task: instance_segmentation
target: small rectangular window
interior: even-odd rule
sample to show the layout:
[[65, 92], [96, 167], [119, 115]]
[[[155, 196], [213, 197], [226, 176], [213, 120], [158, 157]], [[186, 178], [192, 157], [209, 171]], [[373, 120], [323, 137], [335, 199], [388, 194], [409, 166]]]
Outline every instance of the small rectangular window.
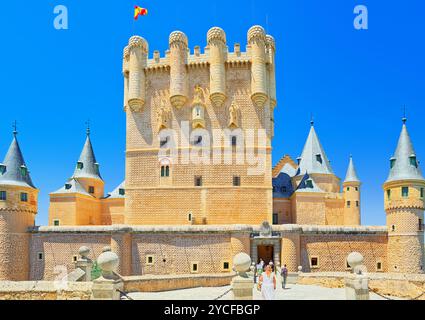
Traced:
[[356, 201], [356, 207], [359, 207], [359, 201]]
[[275, 225], [279, 224], [278, 223], [278, 213], [273, 213], [272, 223]]
[[191, 266], [191, 272], [193, 273], [197, 273], [198, 271], [198, 263], [196, 262], [197, 263], [192, 263]]
[[7, 199], [7, 195], [6, 191], [0, 191], [0, 201], [6, 201]]
[[350, 191], [350, 187], [346, 187], [348, 188], [345, 190]]
[[2, 164], [0, 164], [0, 174], [4, 174], [6, 171], [6, 165]]
[[119, 190], [119, 195], [120, 195], [124, 196], [125, 194], [125, 189], [121, 188]]
[[192, 213], [188, 213], [188, 220], [189, 222], [192, 221]]
[[421, 188], [420, 191], [420, 197], [423, 198], [424, 196], [424, 188]]
[[81, 169], [79, 170], [83, 169], [83, 165], [84, 166], [82, 162], [77, 162], [77, 169]]
[[382, 262], [378, 261], [376, 264], [376, 270], [378, 271], [382, 271]]
[[412, 156], [408, 159], [410, 159], [410, 165], [417, 167], [417, 163], [416, 156]]
[[347, 201], [347, 208], [350, 208], [351, 206], [351, 201]]
[[56, 226], [60, 226], [60, 220], [56, 219], [54, 220], [53, 221], [53, 225]]
[[223, 262], [223, 270], [229, 270], [230, 269], [230, 265], [229, 262], [225, 261], [227, 262]]
[[90, 194], [94, 194], [95, 192], [95, 187], [93, 186], [89, 186], [89, 192]]
[[387, 199], [390, 200], [391, 198], [391, 191], [389, 188], [387, 191]]
[[409, 192], [409, 187], [402, 187], [402, 197], [406, 198], [407, 196], [408, 198]]
[[355, 191], [358, 191], [358, 187], [355, 187]]
[[423, 221], [422, 219], [418, 219], [419, 228], [418, 229], [419, 231], [423, 231], [423, 226], [424, 228]]
[[313, 187], [313, 181], [311, 180], [306, 180], [306, 187], [312, 189]]
[[391, 226], [391, 231], [394, 232], [396, 228], [394, 224], [392, 225]]
[[310, 261], [312, 269], [313, 268], [317, 268], [319, 265], [319, 261], [318, 257], [311, 257]]
[[38, 252], [37, 255], [37, 260], [42, 261], [44, 258], [44, 254], [42, 252]]
[[233, 186], [240, 186], [241, 184], [241, 178], [238, 176], [234, 176], [233, 179]]
[[78, 260], [78, 256], [76, 255], [74, 255], [73, 258], [73, 262], [76, 262]]
[[65, 189], [68, 190], [72, 188], [72, 185], [68, 183], [66, 184], [65, 185]]
[[319, 154], [317, 154], [316, 157], [316, 161], [320, 163], [322, 163], [322, 156]]
[[20, 196], [20, 200], [23, 202], [28, 202], [28, 194], [26, 193], [21, 193]]
[[396, 159], [392, 158], [391, 160], [390, 158], [390, 168], [392, 169], [394, 167]]
[[195, 186], [200, 187], [198, 186], [202, 186], [202, 176], [195, 176]]
[[152, 255], [148, 255], [147, 257], [146, 255], [146, 264], [149, 265], [153, 265], [154, 263], [154, 257]]

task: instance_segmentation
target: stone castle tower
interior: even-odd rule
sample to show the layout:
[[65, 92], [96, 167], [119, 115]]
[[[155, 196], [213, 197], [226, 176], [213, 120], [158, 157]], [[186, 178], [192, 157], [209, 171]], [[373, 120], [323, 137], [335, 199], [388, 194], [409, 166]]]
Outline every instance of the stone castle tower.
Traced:
[[[159, 52], [155, 51], [152, 59], [148, 58], [148, 42], [139, 36], [132, 36], [124, 52], [123, 66], [124, 84], [124, 106], [127, 122], [125, 224], [224, 224], [247, 223], [259, 224], [266, 220], [271, 222], [272, 211], [271, 144], [273, 133], [273, 112], [276, 102], [275, 68], [274, 63], [275, 45], [273, 37], [266, 35], [263, 27], [255, 26], [248, 31], [246, 52], [241, 52], [239, 44], [235, 44], [233, 53], [228, 51], [225, 32], [216, 26], [207, 32], [207, 46], [202, 54], [199, 45], [190, 54], [187, 36], [179, 31], [172, 32], [169, 38], [169, 49], [164, 57], [160, 57]], [[235, 164], [236, 156], [244, 153], [237, 147], [244, 143], [234, 132], [240, 132], [250, 128], [256, 135], [257, 130], [265, 130], [264, 144], [256, 143], [246, 147], [246, 152], [264, 155], [263, 171], [259, 174], [249, 174], [247, 161]], [[202, 152], [208, 148], [212, 153], [219, 150], [230, 155], [233, 163], [212, 162], [212, 158], [202, 158]], [[212, 139], [216, 131], [230, 133], [217, 140]], [[195, 159], [203, 159], [197, 163], [192, 160], [196, 153]]]
[[0, 268], [0, 279], [19, 281], [27, 280], [29, 276], [30, 236], [28, 232], [29, 227], [34, 226], [35, 218], [37, 211], [37, 203], [38, 191], [32, 182], [29, 171], [25, 163], [17, 138], [17, 133], [15, 129], [13, 140], [2, 164], [0, 162], [0, 255], [1, 259]]
[[390, 160], [390, 171], [389, 176], [383, 186], [384, 190], [384, 196], [385, 210], [387, 215], [388, 237], [388, 272], [413, 273], [424, 273], [424, 233], [423, 229], [425, 180], [421, 172], [414, 148], [407, 130], [406, 123], [406, 118], [403, 118], [403, 124], [397, 147], [394, 155]]
[[343, 197], [345, 201], [344, 214], [344, 225], [361, 225], [360, 198], [360, 192], [361, 182], [357, 176], [352, 157], [350, 155], [350, 160], [345, 179], [343, 183]]

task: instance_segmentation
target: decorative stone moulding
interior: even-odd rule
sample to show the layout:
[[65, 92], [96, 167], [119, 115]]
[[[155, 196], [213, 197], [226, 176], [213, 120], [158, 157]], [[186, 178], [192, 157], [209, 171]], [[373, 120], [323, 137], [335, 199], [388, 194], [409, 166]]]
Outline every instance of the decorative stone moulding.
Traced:
[[148, 52], [148, 45], [147, 41], [143, 38], [139, 36], [133, 36], [129, 39], [128, 48], [130, 49], [137, 48], [141, 48], [143, 53], [147, 54]]
[[267, 94], [259, 92], [258, 92], [251, 95], [251, 99], [256, 106], [259, 107], [264, 107], [268, 99], [268, 98]]
[[214, 106], [221, 107], [224, 103], [227, 98], [225, 94], [218, 92], [210, 94], [210, 97], [209, 97], [211, 101]]
[[189, 46], [188, 45], [188, 39], [186, 35], [183, 32], [179, 31], [174, 31], [170, 34], [169, 39], [169, 43], [170, 47], [174, 45], [181, 45], [185, 47]]
[[179, 109], [185, 105], [187, 101], [187, 97], [186, 97], [182, 95], [175, 95], [170, 97], [170, 102], [172, 105], [172, 106], [177, 108], [178, 109]]
[[265, 41], [266, 35], [264, 28], [258, 25], [254, 25], [256, 26], [252, 26], [248, 31], [248, 43], [251, 43], [257, 40]]
[[209, 30], [207, 33], [207, 43], [209, 44], [213, 41], [219, 41], [223, 43], [226, 43], [226, 36], [224, 30], [218, 27], [214, 27], [210, 29]]

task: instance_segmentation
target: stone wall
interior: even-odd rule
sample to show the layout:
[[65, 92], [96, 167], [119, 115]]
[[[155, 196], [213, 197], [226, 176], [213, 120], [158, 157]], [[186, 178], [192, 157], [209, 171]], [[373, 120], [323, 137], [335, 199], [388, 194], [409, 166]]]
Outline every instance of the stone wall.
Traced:
[[0, 281], [0, 300], [90, 300], [91, 292], [92, 282], [72, 282], [62, 283], [59, 285], [63, 285], [62, 289], [58, 289], [58, 284], [51, 281], [22, 281], [18, 282], [6, 281]]
[[201, 287], [217, 287], [230, 285], [232, 279], [236, 274], [232, 271], [231, 273], [205, 274], [168, 275], [160, 276], [135, 276], [123, 277], [124, 283], [124, 292], [155, 292], [173, 290], [190, 288]]
[[[408, 299], [413, 299], [425, 292], [425, 274], [406, 274], [404, 275], [392, 273], [368, 273], [370, 290], [379, 294], [387, 296], [393, 296]], [[305, 285], [317, 285], [332, 288], [342, 288], [345, 286], [344, 281], [344, 277], [348, 274], [341, 272], [317, 272], [315, 273], [303, 273], [299, 274], [297, 283]], [[420, 300], [425, 300], [425, 294], [417, 299]]]

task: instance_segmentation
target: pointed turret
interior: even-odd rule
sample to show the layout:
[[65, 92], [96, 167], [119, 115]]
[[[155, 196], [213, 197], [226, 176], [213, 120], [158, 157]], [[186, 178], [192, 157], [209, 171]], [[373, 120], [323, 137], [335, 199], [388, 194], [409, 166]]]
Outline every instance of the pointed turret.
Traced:
[[17, 138], [17, 132], [15, 129], [13, 139], [4, 160], [0, 165], [0, 185], [9, 185], [24, 186], [28, 187], [35, 188], [32, 182], [29, 171], [25, 163]]
[[329, 161], [319, 140], [314, 128], [314, 123], [315, 122], [311, 121], [311, 128], [306, 142], [303, 149], [302, 154], [300, 158], [298, 158], [299, 164], [298, 175], [303, 175], [307, 172], [310, 174], [320, 173], [318, 174], [334, 174]]
[[361, 209], [360, 200], [361, 194], [360, 190], [361, 184], [360, 180], [357, 175], [354, 164], [351, 154], [345, 179], [343, 183], [343, 197], [345, 202], [344, 207], [344, 225], [361, 225]]
[[350, 157], [349, 164], [344, 182], [345, 183], [356, 182], [360, 182], [360, 181], [357, 175], [352, 157], [351, 155]]
[[88, 127], [87, 131], [87, 135], [85, 143], [73, 175], [71, 178], [87, 178], [98, 179], [102, 180], [99, 169], [99, 164], [97, 163], [90, 138], [90, 130]]
[[401, 132], [399, 137], [398, 144], [394, 156], [390, 160], [390, 172], [386, 183], [389, 182], [401, 180], [424, 180], [421, 170], [419, 166], [414, 148], [407, 130], [406, 123], [406, 118], [403, 118], [403, 123]]
[[390, 172], [387, 180], [383, 185], [385, 197], [384, 203], [386, 214], [386, 221], [388, 229], [387, 261], [388, 265], [387, 272], [414, 273], [424, 273], [424, 237], [425, 181], [422, 175], [413, 145], [407, 130], [406, 123], [406, 119], [404, 116], [401, 133], [399, 137], [398, 144], [394, 155], [390, 160]]

